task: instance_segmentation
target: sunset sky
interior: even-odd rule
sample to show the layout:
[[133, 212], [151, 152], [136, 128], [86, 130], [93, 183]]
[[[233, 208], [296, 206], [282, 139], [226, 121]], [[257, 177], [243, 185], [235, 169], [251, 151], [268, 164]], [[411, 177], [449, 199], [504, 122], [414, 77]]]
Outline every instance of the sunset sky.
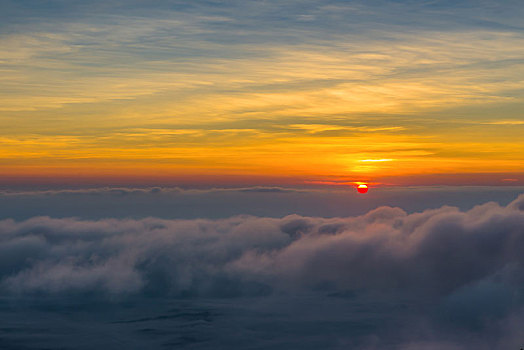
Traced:
[[524, 0], [0, 0], [0, 349], [259, 350], [518, 350], [524, 347]]
[[101, 183], [118, 180], [199, 183], [340, 184], [364, 181], [380, 185], [456, 184], [524, 185], [524, 7], [520, 1], [296, 1], [52, 1], [2, 0], [0, 11], [0, 183], [43, 181], [56, 178]]

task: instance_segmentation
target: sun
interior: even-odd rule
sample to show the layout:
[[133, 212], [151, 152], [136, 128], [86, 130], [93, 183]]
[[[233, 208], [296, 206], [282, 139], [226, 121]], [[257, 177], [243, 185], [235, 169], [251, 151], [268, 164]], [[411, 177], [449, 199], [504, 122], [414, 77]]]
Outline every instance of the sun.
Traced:
[[368, 186], [365, 184], [360, 184], [359, 186], [358, 184], [357, 191], [362, 194], [369, 192], [368, 191]]

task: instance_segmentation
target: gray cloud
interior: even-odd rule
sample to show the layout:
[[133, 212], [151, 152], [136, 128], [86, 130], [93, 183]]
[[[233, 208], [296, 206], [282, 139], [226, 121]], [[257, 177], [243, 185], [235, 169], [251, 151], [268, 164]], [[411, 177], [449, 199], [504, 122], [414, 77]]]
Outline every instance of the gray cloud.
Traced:
[[375, 208], [382, 206], [400, 207], [410, 214], [423, 208], [438, 208], [443, 205], [451, 205], [467, 211], [479, 202], [494, 201], [505, 206], [523, 191], [524, 187], [450, 187], [374, 188], [365, 196], [361, 196], [352, 188], [328, 189], [272, 187], [255, 186], [238, 188], [185, 189], [174, 187], [129, 188], [123, 187], [31, 190], [18, 190], [0, 191], [0, 219], [9, 218], [24, 220], [37, 216], [48, 216], [57, 218], [74, 217], [83, 219], [96, 220], [104, 218], [135, 218], [156, 217], [165, 219], [224, 218], [242, 214], [265, 217], [281, 217], [291, 214], [298, 214], [304, 216], [339, 217], [362, 215]]
[[[165, 220], [156, 218], [84, 220], [72, 218], [55, 219], [47, 217], [37, 217], [22, 221], [0, 220], [0, 287], [4, 295], [18, 296], [43, 295], [97, 295], [110, 300], [134, 297], [219, 298], [260, 298], [270, 300], [280, 295], [317, 295], [318, 300], [332, 297], [344, 300], [374, 300], [407, 306], [403, 308], [386, 309], [387, 317], [403, 320], [393, 336], [389, 325], [375, 338], [360, 342], [359, 347], [369, 349], [382, 348], [389, 341], [400, 345], [395, 349], [505, 349], [520, 345], [524, 303], [524, 194], [505, 207], [491, 201], [465, 212], [453, 207], [443, 207], [410, 214], [399, 208], [381, 207], [360, 216], [340, 218], [327, 218], [292, 215], [281, 218], [240, 216], [224, 219]], [[269, 304], [274, 313], [278, 306]]]
[[465, 212], [453, 207], [446, 207], [410, 214], [399, 208], [381, 207], [361, 216], [345, 218], [320, 218], [292, 215], [282, 218], [266, 218], [243, 216], [217, 220], [110, 219], [90, 221], [71, 218], [57, 219], [38, 217], [19, 222], [7, 219], [0, 222], [3, 255], [1, 270], [3, 288], [26, 293], [32, 290], [59, 291], [88, 288], [112, 292], [139, 292], [144, 289], [157, 290], [153, 276], [161, 276], [169, 293], [214, 293], [214, 288], [223, 280], [230, 284], [257, 283], [274, 289], [311, 288], [324, 284], [334, 289], [370, 289], [446, 295], [467, 285], [491, 276], [511, 266], [518, 270], [523, 262], [524, 236], [523, 195], [506, 207], [493, 203], [484, 204]]

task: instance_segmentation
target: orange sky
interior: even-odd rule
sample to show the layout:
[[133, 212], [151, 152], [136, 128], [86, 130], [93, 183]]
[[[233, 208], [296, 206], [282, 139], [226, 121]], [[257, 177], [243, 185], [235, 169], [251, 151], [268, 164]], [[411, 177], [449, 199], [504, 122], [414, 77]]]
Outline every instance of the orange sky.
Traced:
[[105, 180], [187, 182], [221, 182], [285, 183], [295, 184], [364, 181], [386, 184], [522, 184], [524, 180], [524, 62], [524, 34], [517, 29], [447, 23], [431, 26], [423, 21], [437, 20], [421, 9], [421, 23], [403, 24], [389, 17], [377, 28], [369, 18], [332, 29], [328, 21], [304, 26], [299, 20], [279, 29], [280, 19], [271, 17], [262, 22], [245, 23], [246, 36], [241, 36], [234, 25], [245, 14], [235, 7], [228, 15], [210, 16], [213, 9], [201, 8], [202, 13], [187, 15], [177, 12], [106, 15], [56, 19], [56, 25], [23, 22], [0, 39], [0, 68], [4, 82], [0, 92], [0, 181], [8, 182], [18, 178], [36, 182], [48, 178], [90, 179], [97, 183]]

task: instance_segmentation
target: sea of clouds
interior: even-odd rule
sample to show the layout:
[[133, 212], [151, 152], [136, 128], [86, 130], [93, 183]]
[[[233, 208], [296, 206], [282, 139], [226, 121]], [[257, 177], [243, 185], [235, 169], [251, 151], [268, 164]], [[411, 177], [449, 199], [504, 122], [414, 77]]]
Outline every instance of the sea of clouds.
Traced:
[[[380, 207], [360, 216], [339, 218], [326, 218], [291, 215], [280, 218], [242, 216], [220, 219], [90, 219], [36, 217], [21, 221], [6, 219], [0, 221], [0, 290], [3, 296], [21, 300], [29, 296], [68, 296], [89, 303], [90, 298], [119, 301], [129, 298], [165, 298], [186, 299], [271, 300], [279, 296], [293, 302], [293, 296], [314, 295], [312, 303], [329, 297], [354, 302], [386, 301], [405, 306], [392, 309], [389, 316], [402, 321], [398, 326], [389, 323], [373, 342], [357, 345], [362, 348], [436, 349], [520, 349], [524, 343], [524, 194], [505, 206], [490, 201], [466, 211], [449, 206], [412, 213], [393, 207]], [[394, 340], [389, 334], [398, 327], [396, 335], [423, 324], [424, 332]], [[269, 303], [268, 310], [277, 311], [277, 307]], [[293, 311], [286, 316], [293, 321]]]

